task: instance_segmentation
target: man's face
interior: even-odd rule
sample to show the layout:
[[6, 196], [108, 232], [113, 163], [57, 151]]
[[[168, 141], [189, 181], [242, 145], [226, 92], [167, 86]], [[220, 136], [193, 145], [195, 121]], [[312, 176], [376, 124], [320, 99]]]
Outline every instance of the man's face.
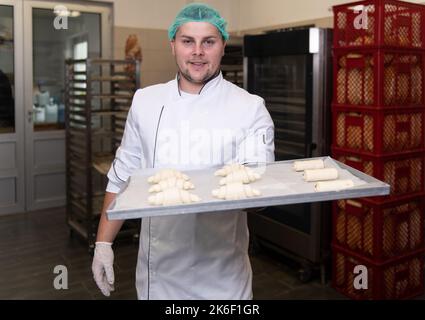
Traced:
[[183, 77], [190, 82], [196, 84], [203, 84], [216, 74], [220, 67], [221, 58], [224, 54], [225, 43], [220, 33], [216, 27], [209, 23], [205, 22], [189, 22], [179, 27], [174, 40], [171, 42], [172, 52], [175, 57], [178, 68]]

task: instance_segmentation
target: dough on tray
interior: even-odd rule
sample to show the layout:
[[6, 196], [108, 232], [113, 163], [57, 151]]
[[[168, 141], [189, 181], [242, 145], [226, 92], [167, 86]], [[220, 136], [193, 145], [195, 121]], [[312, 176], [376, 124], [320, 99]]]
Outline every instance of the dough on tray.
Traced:
[[195, 202], [199, 202], [201, 199], [196, 195], [192, 194], [185, 190], [180, 189], [176, 187], [172, 187], [174, 188], [169, 188], [148, 197], [148, 203], [151, 205], [169, 205], [186, 204]]
[[260, 191], [251, 187], [250, 185], [245, 185], [240, 182], [233, 182], [212, 191], [212, 195], [217, 198], [228, 200], [234, 200], [243, 199], [248, 197], [252, 197], [261, 195]]
[[308, 169], [321, 169], [325, 167], [325, 165], [323, 159], [317, 159], [313, 160], [310, 160], [294, 161], [293, 166], [294, 170], [297, 171], [302, 171]]
[[159, 192], [172, 187], [177, 187], [177, 188], [185, 190], [194, 189], [194, 187], [193, 183], [187, 180], [185, 180], [181, 178], [172, 177], [164, 180], [162, 180], [157, 184], [154, 185], [149, 188], [149, 193], [155, 192]]
[[330, 180], [334, 180], [338, 178], [338, 170], [334, 168], [326, 168], [322, 169], [308, 169], [304, 171], [303, 176], [305, 181], [310, 182], [315, 181]]
[[214, 173], [215, 176], [220, 176], [224, 177], [231, 173], [236, 171], [243, 170], [251, 172], [253, 171], [249, 168], [244, 166], [244, 165], [236, 163], [231, 163], [233, 164], [226, 165]]
[[248, 183], [253, 182], [260, 179], [261, 177], [260, 175], [256, 173], [251, 170], [240, 170], [229, 173], [226, 177], [220, 179], [219, 185], [224, 185], [235, 182]]
[[348, 188], [355, 186], [354, 185], [353, 181], [349, 179], [345, 179], [343, 180], [324, 181], [320, 181], [315, 184], [315, 190], [319, 192], [330, 191], [336, 191]]
[[149, 177], [148, 179], [148, 183], [155, 184], [153, 183], [158, 183], [163, 180], [174, 177], [179, 178], [185, 180], [189, 180], [189, 177], [181, 172], [174, 169], [162, 169], [154, 175]]

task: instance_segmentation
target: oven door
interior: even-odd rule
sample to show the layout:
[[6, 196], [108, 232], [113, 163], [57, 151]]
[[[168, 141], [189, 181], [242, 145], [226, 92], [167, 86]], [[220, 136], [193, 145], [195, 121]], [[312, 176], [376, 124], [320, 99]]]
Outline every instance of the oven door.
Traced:
[[[325, 154], [322, 146], [329, 143], [322, 133], [327, 124], [322, 123], [325, 118], [324, 111], [327, 107], [323, 105], [325, 90], [322, 86], [329, 81], [320, 78], [326, 75], [323, 55], [328, 47], [322, 48], [320, 54], [309, 52], [309, 38], [312, 34], [307, 30], [300, 30], [253, 36], [245, 36], [244, 41], [244, 47], [245, 87], [250, 93], [258, 95], [265, 99], [266, 106], [275, 124], [275, 160], [285, 160], [307, 158]], [[304, 259], [315, 262], [319, 262], [321, 255], [320, 249], [321, 241], [323, 205], [320, 203], [304, 204], [271, 207], [265, 208], [260, 212], [248, 214], [251, 234], [257, 238]]]

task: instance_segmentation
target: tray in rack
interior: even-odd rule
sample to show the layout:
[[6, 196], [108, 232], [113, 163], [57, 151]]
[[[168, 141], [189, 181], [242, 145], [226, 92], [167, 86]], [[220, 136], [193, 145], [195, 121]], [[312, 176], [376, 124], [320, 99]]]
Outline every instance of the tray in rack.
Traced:
[[129, 180], [126, 187], [118, 194], [115, 200], [107, 210], [108, 218], [112, 220], [131, 219], [153, 216], [163, 216], [170, 215], [233, 210], [302, 203], [375, 196], [388, 195], [390, 190], [389, 185], [329, 157], [320, 157], [321, 158], [298, 159], [302, 160], [323, 159], [326, 167], [335, 167], [339, 172], [339, 179], [351, 179], [354, 183], [353, 187], [337, 191], [316, 192], [314, 187], [315, 183], [304, 181], [302, 172], [295, 172], [292, 167], [294, 160], [279, 161], [260, 166], [253, 167], [253, 171], [258, 171], [262, 175], [261, 179], [250, 184], [254, 188], [261, 190], [261, 196], [237, 200], [223, 200], [212, 197], [211, 191], [218, 188], [220, 177], [215, 177], [214, 173], [219, 167], [191, 170], [180, 170], [188, 175], [196, 188], [188, 191], [199, 196], [202, 200], [196, 203], [166, 206], [151, 206], [147, 201], [149, 195], [148, 190], [150, 186], [147, 181], [148, 177], [156, 173], [159, 169], [143, 169], [135, 172]]

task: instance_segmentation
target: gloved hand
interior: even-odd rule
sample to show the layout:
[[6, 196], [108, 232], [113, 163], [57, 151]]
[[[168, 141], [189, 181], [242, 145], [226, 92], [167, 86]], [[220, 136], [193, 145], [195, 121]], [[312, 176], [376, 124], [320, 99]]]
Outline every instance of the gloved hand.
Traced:
[[110, 292], [114, 290], [114, 272], [113, 268], [114, 254], [112, 248], [112, 243], [106, 242], [96, 242], [96, 243], [92, 265], [92, 270], [94, 279], [97, 285], [101, 291], [105, 296], [110, 296]]

